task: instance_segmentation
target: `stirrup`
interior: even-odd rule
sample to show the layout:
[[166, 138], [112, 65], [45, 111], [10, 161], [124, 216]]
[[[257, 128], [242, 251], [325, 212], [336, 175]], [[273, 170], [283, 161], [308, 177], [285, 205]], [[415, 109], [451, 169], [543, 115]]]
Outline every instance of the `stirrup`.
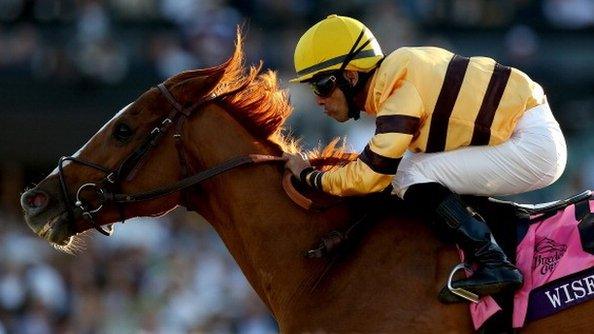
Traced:
[[474, 303], [479, 303], [479, 296], [476, 294], [462, 288], [454, 288], [452, 285], [452, 280], [456, 272], [462, 269], [466, 269], [471, 270], [470, 266], [464, 262], [455, 266], [452, 270], [447, 281], [447, 287], [450, 292], [458, 296]]

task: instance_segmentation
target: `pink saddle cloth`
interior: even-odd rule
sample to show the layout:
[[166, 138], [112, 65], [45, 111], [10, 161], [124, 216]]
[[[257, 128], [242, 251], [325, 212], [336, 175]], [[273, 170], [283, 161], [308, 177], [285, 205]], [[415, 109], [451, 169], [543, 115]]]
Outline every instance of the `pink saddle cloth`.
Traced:
[[[514, 294], [513, 327], [518, 328], [522, 327], [526, 320], [534, 320], [544, 317], [594, 298], [594, 255], [584, 250], [578, 226], [581, 222], [576, 219], [576, 205], [570, 205], [553, 216], [536, 223], [531, 224], [525, 236], [517, 247], [516, 264], [524, 276], [524, 285]], [[471, 303], [470, 309], [475, 329], [479, 328], [486, 320], [501, 309], [492, 297], [484, 297], [477, 304]], [[582, 203], [589, 206], [589, 212], [594, 212], [594, 200]], [[591, 214], [581, 221], [585, 223], [587, 218], [591, 226], [594, 219]], [[586, 234], [592, 237], [592, 227]], [[590, 246], [594, 241], [589, 239]]]

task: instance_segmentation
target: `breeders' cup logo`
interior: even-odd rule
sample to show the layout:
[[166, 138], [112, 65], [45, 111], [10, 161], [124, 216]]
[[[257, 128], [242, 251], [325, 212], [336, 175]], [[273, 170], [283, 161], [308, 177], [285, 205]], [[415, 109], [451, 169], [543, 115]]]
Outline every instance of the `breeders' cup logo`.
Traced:
[[554, 240], [546, 238], [537, 239], [534, 253], [532, 270], [533, 272], [537, 269], [539, 270], [540, 274], [544, 275], [554, 270], [558, 263], [565, 253], [567, 249], [567, 245], [556, 243]]

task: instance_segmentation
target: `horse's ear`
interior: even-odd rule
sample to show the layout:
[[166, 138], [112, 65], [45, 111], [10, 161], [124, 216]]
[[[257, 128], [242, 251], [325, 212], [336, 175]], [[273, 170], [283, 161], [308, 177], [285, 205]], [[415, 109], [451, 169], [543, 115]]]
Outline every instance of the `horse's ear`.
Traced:
[[182, 94], [190, 100], [207, 95], [214, 91], [217, 85], [221, 80], [224, 74], [224, 71], [220, 71], [209, 75], [205, 75], [194, 78], [189, 79], [183, 82], [182, 83]]
[[212, 92], [221, 80], [225, 72], [224, 70], [218, 71], [206, 72], [203, 70], [194, 70], [190, 71], [187, 71], [173, 78], [166, 81], [166, 85], [170, 87], [174, 96], [182, 101], [186, 101], [189, 102], [194, 101]]

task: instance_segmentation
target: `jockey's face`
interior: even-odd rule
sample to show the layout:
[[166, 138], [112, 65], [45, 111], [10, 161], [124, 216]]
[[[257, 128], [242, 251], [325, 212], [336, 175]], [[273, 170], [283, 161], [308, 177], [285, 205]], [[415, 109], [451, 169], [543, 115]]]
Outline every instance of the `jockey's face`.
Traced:
[[344, 93], [339, 89], [334, 89], [331, 95], [327, 97], [321, 97], [316, 95], [316, 100], [317, 104], [324, 107], [324, 112], [329, 116], [333, 118], [339, 122], [343, 122], [348, 121], [348, 105]]
[[[311, 84], [315, 95], [317, 104], [324, 107], [324, 112], [329, 116], [340, 122], [344, 122], [349, 120], [348, 111], [348, 104], [345, 96], [341, 89], [338, 89], [334, 75], [320, 78]], [[353, 84], [356, 82], [357, 78], [356, 72], [349, 71], [345, 71], [345, 78]]]

